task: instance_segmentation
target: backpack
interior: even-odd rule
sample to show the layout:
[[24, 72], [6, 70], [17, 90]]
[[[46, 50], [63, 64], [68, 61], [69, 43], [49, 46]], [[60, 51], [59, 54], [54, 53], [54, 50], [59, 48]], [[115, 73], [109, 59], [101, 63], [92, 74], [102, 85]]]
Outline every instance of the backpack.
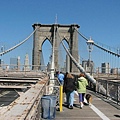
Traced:
[[79, 88], [78, 77], [79, 76], [75, 76], [75, 80], [74, 83], [76, 87], [76, 89]]
[[77, 81], [77, 85], [76, 83], [78, 90], [79, 88], [79, 81]]

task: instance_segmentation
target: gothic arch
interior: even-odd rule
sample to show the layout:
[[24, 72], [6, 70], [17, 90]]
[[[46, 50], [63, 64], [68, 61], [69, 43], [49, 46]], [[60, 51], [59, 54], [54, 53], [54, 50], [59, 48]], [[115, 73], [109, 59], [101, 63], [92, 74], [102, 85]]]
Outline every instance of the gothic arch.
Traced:
[[[55, 60], [55, 68], [57, 71], [58, 65], [58, 50], [55, 48], [58, 48], [59, 43], [63, 40], [66, 40], [67, 44], [68, 43], [70, 50], [71, 53], [74, 58], [78, 61], [78, 34], [76, 30], [74, 30], [79, 28], [79, 25], [75, 24], [69, 25], [62, 25], [58, 24], [46, 25], [38, 24], [34, 24], [33, 27], [34, 31], [39, 25], [39, 27], [34, 34], [33, 43], [33, 55], [32, 60], [33, 70], [38, 70], [39, 68], [40, 67], [36, 67], [40, 65], [40, 55], [42, 51], [41, 50], [42, 43], [46, 40], [44, 39], [49, 39], [52, 46], [54, 45], [55, 50], [54, 48], [55, 54], [54, 53]], [[70, 61], [70, 70], [68, 71], [73, 72], [78, 72], [78, 70], [74, 64], [73, 64], [71, 60]]]

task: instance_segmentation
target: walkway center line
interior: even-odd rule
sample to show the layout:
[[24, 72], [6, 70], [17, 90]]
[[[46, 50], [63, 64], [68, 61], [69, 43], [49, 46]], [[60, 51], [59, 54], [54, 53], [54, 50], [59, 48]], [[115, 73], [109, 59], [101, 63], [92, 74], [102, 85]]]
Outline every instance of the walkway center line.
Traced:
[[93, 105], [91, 103], [90, 107], [93, 111], [97, 113], [103, 120], [111, 120], [109, 118], [98, 109]]

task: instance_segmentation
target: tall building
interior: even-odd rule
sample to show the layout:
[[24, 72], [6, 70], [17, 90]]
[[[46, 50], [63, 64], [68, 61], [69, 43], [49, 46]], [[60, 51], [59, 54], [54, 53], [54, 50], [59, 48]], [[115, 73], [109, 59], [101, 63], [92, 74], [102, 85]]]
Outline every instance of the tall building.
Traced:
[[26, 54], [25, 57], [23, 70], [26, 71], [30, 71], [29, 58], [28, 54]]
[[10, 58], [10, 68], [9, 66], [10, 70], [16, 70], [17, 68], [17, 58]]
[[0, 70], [2, 70], [2, 60], [0, 58]]
[[111, 74], [118, 74], [118, 68], [112, 68], [111, 70]]
[[5, 69], [4, 62], [1, 58], [0, 61], [0, 66], [1, 68], [0, 69], [4, 69], [3, 70]]
[[18, 56], [17, 61], [17, 66], [19, 72], [20, 70], [20, 56]]
[[104, 73], [110, 73], [110, 64], [108, 63], [102, 63], [101, 66], [101, 72]]
[[88, 61], [87, 60], [83, 60], [82, 62], [82, 66], [85, 70], [86, 71], [87, 71]]
[[94, 65], [93, 61], [85, 60], [82, 61], [82, 66], [85, 70], [87, 72], [91, 74], [91, 76], [94, 71]]

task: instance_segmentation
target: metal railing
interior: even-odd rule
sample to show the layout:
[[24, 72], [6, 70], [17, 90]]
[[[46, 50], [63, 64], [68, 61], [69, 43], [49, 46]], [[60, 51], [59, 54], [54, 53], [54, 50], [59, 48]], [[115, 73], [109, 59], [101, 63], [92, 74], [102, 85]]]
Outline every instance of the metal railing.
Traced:
[[98, 67], [94, 73], [93, 74], [94, 77], [99, 79], [100, 78], [113, 79], [120, 79], [120, 68], [112, 68], [108, 67], [110, 68], [102, 67]]
[[[41, 101], [40, 101], [42, 96], [43, 96], [46, 90], [46, 86], [47, 86], [49, 82], [48, 77], [46, 74], [36, 72], [38, 73], [33, 74], [32, 73], [33, 78], [36, 78], [36, 75], [38, 74], [39, 77], [36, 79], [38, 79], [36, 84], [32, 85], [31, 84], [31, 88], [26, 90], [22, 92], [23, 88], [20, 92], [20, 90], [17, 91], [16, 89], [15, 91], [19, 93], [15, 93], [20, 95], [20, 98], [19, 98], [14, 101], [19, 101], [18, 103], [16, 102], [18, 104], [14, 104], [14, 102], [10, 103], [11, 104], [6, 107], [8, 108], [4, 107], [1, 107], [0, 110], [1, 110], [0, 113], [1, 115], [2, 113], [3, 117], [1, 116], [0, 120], [2, 120], [5, 114], [6, 116], [8, 109], [10, 109], [9, 111], [15, 108], [15, 106], [19, 105], [19, 102], [22, 107], [22, 105], [24, 106], [26, 102], [28, 106], [28, 108], [27, 106], [25, 111], [23, 111], [21, 109], [20, 115], [22, 112], [24, 113], [20, 116], [23, 117], [24, 117], [25, 120], [40, 120], [41, 116]], [[2, 79], [9, 79], [11, 78], [11, 81], [13, 77], [6, 77], [2, 77]], [[19, 115], [18, 116], [16, 111], [16, 116], [13, 117], [17, 117], [14, 119], [18, 119], [17, 118]], [[18, 75], [17, 77], [14, 73], [14, 77], [18, 78], [20, 77]], [[31, 80], [33, 79], [29, 76]], [[30, 95], [32, 94], [30, 93], [36, 93], [34, 94]], [[10, 118], [11, 118], [11, 116], [7, 116]], [[26, 97], [24, 100], [25, 95]], [[13, 79], [16, 80], [15, 78]], [[8, 82], [7, 85], [8, 87]], [[8, 91], [9, 93], [9, 88]], [[31, 74], [30, 72], [29, 74]], [[12, 89], [14, 90], [14, 88]], [[18, 109], [20, 109], [19, 107]], [[16, 87], [16, 84], [15, 85]], [[25, 102], [22, 102], [23, 101]], [[14, 107], [11, 107], [12, 106]]]
[[[111, 100], [119, 105], [120, 105], [120, 80], [102, 80], [100, 79], [96, 81], [96, 92], [101, 94], [105, 96], [107, 99]], [[106, 93], [103, 93], [100, 88], [100, 87], [104, 87], [106, 89]]]

